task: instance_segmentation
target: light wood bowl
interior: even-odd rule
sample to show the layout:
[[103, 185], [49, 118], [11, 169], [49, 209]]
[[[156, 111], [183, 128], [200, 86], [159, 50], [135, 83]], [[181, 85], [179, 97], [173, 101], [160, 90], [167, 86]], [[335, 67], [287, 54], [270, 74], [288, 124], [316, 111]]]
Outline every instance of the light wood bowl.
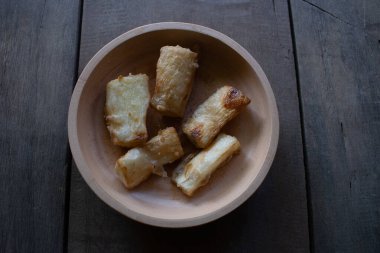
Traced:
[[[68, 131], [71, 150], [79, 171], [92, 190], [106, 203], [121, 213], [131, 218], [144, 223], [164, 227], [186, 227], [198, 225], [214, 220], [228, 213], [240, 205], [252, 195], [262, 182], [270, 167], [276, 151], [279, 133], [278, 113], [274, 96], [268, 80], [260, 66], [246, 50], [230, 38], [212, 29], [192, 24], [171, 22], [146, 25], [132, 30], [114, 39], [100, 50], [89, 62], [78, 79], [70, 104], [68, 120]], [[191, 48], [195, 46], [199, 47], [199, 65], [187, 109], [187, 115], [219, 87], [229, 84], [242, 90], [252, 101], [248, 107], [224, 128], [223, 132], [236, 136], [241, 143], [241, 152], [226, 165], [214, 173], [209, 183], [203, 187], [191, 198], [186, 197], [178, 188], [171, 183], [169, 178], [163, 178], [153, 175], [145, 183], [130, 191], [126, 190], [115, 174], [114, 169], [115, 161], [127, 151], [111, 143], [104, 119], [105, 89], [107, 83], [119, 75], [146, 73], [150, 78], [150, 84], [153, 89], [155, 82], [155, 70], [160, 48], [166, 45], [178, 45]], [[176, 119], [164, 118], [149, 108], [147, 123], [150, 139], [161, 128], [172, 125], [180, 130], [180, 120]], [[184, 150], [189, 151], [193, 146], [181, 135]]]

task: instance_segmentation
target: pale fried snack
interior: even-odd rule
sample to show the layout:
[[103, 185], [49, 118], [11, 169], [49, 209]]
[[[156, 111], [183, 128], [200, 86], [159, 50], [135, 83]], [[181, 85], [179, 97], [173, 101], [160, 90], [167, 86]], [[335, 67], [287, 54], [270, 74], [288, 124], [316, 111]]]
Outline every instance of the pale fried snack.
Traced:
[[220, 134], [211, 145], [202, 151], [193, 158], [191, 155], [185, 158], [183, 162], [176, 168], [172, 176], [172, 181], [188, 196], [192, 196], [197, 189], [207, 183], [212, 173], [222, 165], [228, 161], [228, 159], [238, 152], [240, 148], [240, 143], [235, 137], [224, 134]]
[[110, 133], [111, 139], [114, 144], [125, 147], [134, 147], [145, 143], [148, 137], [146, 125], [146, 115], [149, 104], [150, 96], [148, 86], [148, 76], [144, 74], [132, 75], [124, 77], [120, 76], [116, 79], [109, 82], [106, 89], [106, 101], [105, 110], [107, 127]]
[[149, 140], [146, 144], [141, 147], [134, 148], [128, 151], [125, 155], [118, 159], [115, 166], [115, 170], [127, 189], [132, 189], [148, 178], [153, 173], [163, 176], [166, 176], [166, 172], [164, 171], [163, 166], [165, 164], [171, 163], [183, 156], [183, 150], [176, 130], [172, 126], [158, 132], [158, 135]]
[[190, 95], [195, 71], [198, 66], [197, 61], [197, 54], [186, 48], [183, 48], [177, 45], [178, 46], [165, 46], [160, 49], [160, 56], [157, 63], [156, 76], [156, 84], [154, 94], [151, 100], [151, 105], [157, 110], [166, 116], [179, 117], [183, 116], [188, 99]]
[[219, 89], [198, 107], [190, 118], [182, 125], [182, 130], [195, 145], [200, 148], [204, 148], [208, 146], [226, 123], [236, 116], [244, 108], [250, 103], [250, 99], [243, 94], [240, 90], [230, 86], [225, 86]]

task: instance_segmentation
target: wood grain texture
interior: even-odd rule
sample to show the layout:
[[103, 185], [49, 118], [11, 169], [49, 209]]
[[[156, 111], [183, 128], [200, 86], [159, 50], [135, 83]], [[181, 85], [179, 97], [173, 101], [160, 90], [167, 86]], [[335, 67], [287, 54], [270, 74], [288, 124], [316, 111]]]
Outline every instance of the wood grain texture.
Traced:
[[376, 37], [380, 37], [380, 16], [379, 12], [380, 6], [380, 1], [376, 0], [347, 0], [343, 1], [329, 0], [302, 0], [303, 2], [312, 6], [318, 9], [328, 15], [350, 26], [354, 26], [364, 31], [369, 35], [372, 35]]
[[74, 1], [7, 1], [1, 1], [0, 16], [0, 116], [2, 120], [0, 124], [0, 195], [0, 252], [62, 252], [64, 247], [65, 185], [68, 166], [66, 159], [67, 155], [67, 131], [66, 122], [69, 99], [75, 79], [76, 64], [77, 33], [79, 17], [79, 3]]
[[235, 211], [219, 220], [203, 226], [186, 229], [164, 229], [142, 225], [122, 216], [101, 202], [84, 182], [74, 165], [72, 173], [69, 236], [69, 252], [118, 252], [122, 251], [137, 252], [148, 252], [155, 251], [178, 252], [214, 251], [223, 252], [309, 252], [308, 221], [300, 123], [298, 107], [298, 100], [287, 3], [282, 0], [270, 1], [159, 1], [84, 1], [84, 7], [80, 59], [80, 72], [91, 57], [104, 45], [115, 37], [132, 28], [149, 23], [164, 21], [178, 21], [195, 23], [213, 28], [222, 32], [233, 38], [248, 50], [260, 63], [272, 84], [279, 108], [281, 130], [278, 151], [273, 165], [264, 183], [249, 200]]
[[[378, 163], [380, 156], [380, 53], [379, 37], [369, 36], [365, 28], [348, 24], [314, 6], [299, 0], [291, 0], [291, 7], [293, 15], [295, 41], [298, 60], [300, 92], [303, 111], [305, 143], [307, 152], [307, 168], [309, 177], [312, 215], [312, 222], [315, 252], [380, 252], [380, 178], [380, 167]], [[351, 7], [339, 9], [350, 13]], [[371, 11], [380, 13], [380, 8]]]

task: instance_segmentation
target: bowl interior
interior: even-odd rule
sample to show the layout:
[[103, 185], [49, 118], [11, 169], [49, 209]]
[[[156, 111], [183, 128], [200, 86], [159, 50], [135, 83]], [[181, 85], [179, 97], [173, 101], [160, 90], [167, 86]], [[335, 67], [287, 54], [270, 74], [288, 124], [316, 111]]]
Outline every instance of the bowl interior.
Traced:
[[[145, 216], [165, 220], [182, 220], [202, 216], [210, 215], [238, 198], [253, 183], [261, 168], [268, 153], [273, 124], [270, 114], [268, 97], [254, 69], [234, 50], [222, 42], [208, 35], [192, 31], [172, 29], [148, 32], [125, 41], [110, 51], [95, 67], [85, 82], [79, 101], [77, 113], [77, 134], [80, 148], [87, 167], [96, 183], [105, 191], [107, 195], [126, 209]], [[214, 173], [209, 183], [203, 187], [191, 198], [186, 197], [177, 187], [172, 184], [169, 178], [163, 178], [153, 175], [145, 182], [134, 190], [127, 191], [114, 173], [114, 165], [116, 160], [128, 150], [112, 145], [106, 128], [104, 118], [105, 88], [107, 83], [119, 75], [145, 73], [150, 77], [151, 95], [155, 84], [155, 69], [161, 47], [166, 45], [179, 45], [199, 50], [199, 65], [193, 86], [193, 90], [187, 108], [187, 115], [219, 87], [229, 84], [242, 90], [252, 101], [248, 108], [226, 126], [222, 132], [236, 136], [241, 143], [241, 152], [226, 165]], [[185, 151], [190, 152], [193, 148], [180, 129], [181, 120], [163, 117], [150, 108], [148, 112], [147, 125], [150, 138], [156, 135], [157, 131], [167, 126], [175, 126], [180, 134]], [[169, 174], [175, 164], [167, 166]]]

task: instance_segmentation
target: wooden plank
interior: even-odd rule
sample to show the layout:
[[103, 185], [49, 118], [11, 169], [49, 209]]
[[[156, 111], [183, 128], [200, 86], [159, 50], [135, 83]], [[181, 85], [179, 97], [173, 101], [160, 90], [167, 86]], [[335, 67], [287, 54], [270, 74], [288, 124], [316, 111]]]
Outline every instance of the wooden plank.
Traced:
[[[303, 112], [305, 143], [307, 158], [307, 167], [311, 198], [312, 222], [315, 252], [380, 252], [380, 186], [379, 182], [380, 168], [379, 162], [380, 154], [380, 48], [378, 38], [368, 34], [365, 28], [349, 24], [303, 1], [291, 0], [294, 27], [295, 41], [298, 60], [300, 91]], [[380, 13], [379, 7], [376, 13]]]
[[148, 23], [171, 20], [196, 23], [216, 29], [234, 38], [252, 53], [259, 62], [268, 76], [274, 89], [280, 113], [281, 136], [275, 161], [265, 181], [252, 198], [234, 212], [219, 220], [203, 226], [186, 229], [163, 229], [140, 224], [122, 216], [107, 206], [92, 193], [82, 179], [74, 166], [72, 174], [69, 237], [69, 252], [118, 252], [122, 251], [133, 252], [215, 252], [309, 252], [308, 223], [301, 134], [296, 81], [291, 40], [287, 1], [282, 0], [274, 1], [163, 1], [148, 1], [143, 4], [139, 1], [98, 1], [85, 1], [84, 7], [80, 59], [80, 71], [87, 62], [104, 44], [125, 31]]
[[2, 1], [0, 11], [0, 117], [2, 121], [0, 125], [0, 195], [0, 252], [62, 252], [64, 248], [65, 226], [65, 196], [67, 169], [72, 160], [67, 160], [67, 113], [69, 101], [76, 74], [76, 60], [79, 14], [79, 3], [75, 1], [26, 1]]
[[360, 0], [362, 1], [354, 0], [337, 1], [335, 0], [301, 0], [313, 6], [323, 12], [349, 25], [355, 26], [364, 30], [369, 34], [379, 37], [380, 35], [380, 15], [379, 11], [380, 7], [380, 1], [376, 0]]

